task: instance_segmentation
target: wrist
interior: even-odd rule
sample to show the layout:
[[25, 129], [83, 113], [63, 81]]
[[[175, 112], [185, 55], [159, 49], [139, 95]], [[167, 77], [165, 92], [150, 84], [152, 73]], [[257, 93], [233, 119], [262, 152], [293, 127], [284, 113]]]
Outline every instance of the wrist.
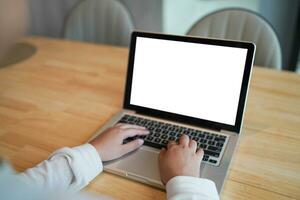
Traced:
[[98, 144], [96, 144], [92, 141], [88, 143], [89, 145], [93, 147], [93, 148], [97, 153], [101, 161], [103, 161], [102, 158], [101, 154], [99, 149], [100, 149]]

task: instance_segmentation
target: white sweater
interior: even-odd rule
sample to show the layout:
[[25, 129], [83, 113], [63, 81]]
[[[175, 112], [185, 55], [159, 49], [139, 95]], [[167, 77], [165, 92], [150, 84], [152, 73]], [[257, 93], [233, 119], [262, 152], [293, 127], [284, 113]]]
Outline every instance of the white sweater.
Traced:
[[[92, 180], [103, 171], [103, 167], [101, 159], [95, 148], [90, 143], [72, 148], [63, 148], [53, 153], [48, 159], [18, 175], [8, 175], [7, 170], [3, 170], [0, 162], [0, 194], [2, 194], [5, 199], [18, 199], [15, 194], [20, 194], [21, 198], [19, 199], [34, 199], [35, 196], [38, 199], [60, 199], [57, 197], [61, 195], [61, 199], [78, 199], [82, 200], [103, 199], [107, 199], [107, 197], [90, 195], [77, 192], [89, 184], [90, 181]], [[188, 200], [198, 200], [219, 199], [219, 197], [214, 182], [206, 179], [183, 176], [178, 176], [171, 179], [166, 185], [167, 197], [168, 200], [177, 200], [181, 199]], [[76, 197], [73, 194], [76, 193]]]

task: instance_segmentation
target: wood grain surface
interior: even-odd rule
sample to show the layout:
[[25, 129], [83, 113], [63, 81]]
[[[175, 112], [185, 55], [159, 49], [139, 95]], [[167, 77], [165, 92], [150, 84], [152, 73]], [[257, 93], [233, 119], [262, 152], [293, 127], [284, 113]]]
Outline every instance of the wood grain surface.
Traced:
[[[90, 44], [37, 37], [23, 38], [22, 42], [33, 46], [38, 50], [32, 57], [16, 64], [0, 68], [0, 155], [9, 159], [18, 172], [35, 165], [47, 157], [53, 151], [64, 146], [73, 146], [82, 144], [107, 120], [122, 107], [127, 62], [128, 50], [124, 48]], [[300, 199], [300, 76], [296, 74], [271, 70], [258, 67], [254, 67], [241, 139], [220, 199]], [[138, 199], [142, 200], [163, 199], [167, 198], [164, 191], [139, 183], [106, 173], [102, 173], [87, 187], [87, 191], [108, 195], [118, 199]]]

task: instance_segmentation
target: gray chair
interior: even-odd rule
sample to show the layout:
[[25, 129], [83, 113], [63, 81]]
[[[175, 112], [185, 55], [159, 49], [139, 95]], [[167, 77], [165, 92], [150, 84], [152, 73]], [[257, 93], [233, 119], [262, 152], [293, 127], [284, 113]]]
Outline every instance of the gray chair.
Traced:
[[131, 33], [134, 27], [131, 17], [128, 11], [119, 1], [115, 0], [84, 0], [75, 7], [66, 21], [64, 35], [65, 38], [70, 39], [84, 41], [89, 42], [106, 44], [123, 46], [127, 46], [129, 43]]
[[282, 69], [282, 56], [280, 43], [277, 36], [275, 32], [268, 22], [258, 15], [253, 12], [242, 9], [226, 9], [217, 11], [210, 14], [201, 19], [195, 24], [192, 27], [188, 32], [187, 35], [218, 38], [235, 40], [250, 41], [256, 43], [256, 48], [255, 65], [264, 66], [270, 68], [278, 69]]

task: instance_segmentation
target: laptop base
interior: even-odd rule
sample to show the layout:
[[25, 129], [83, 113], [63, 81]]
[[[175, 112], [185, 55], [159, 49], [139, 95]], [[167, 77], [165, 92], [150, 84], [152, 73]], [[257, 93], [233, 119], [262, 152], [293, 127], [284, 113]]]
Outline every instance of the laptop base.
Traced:
[[[164, 187], [160, 180], [160, 177], [158, 167], [158, 155], [160, 150], [152, 147], [144, 146], [135, 151], [119, 159], [112, 161], [104, 163], [104, 170], [111, 173], [130, 179], [150, 185], [159, 188], [164, 189]], [[215, 182], [218, 192], [221, 193], [222, 187], [227, 174], [234, 151], [238, 141], [238, 135], [234, 133], [227, 133], [230, 137], [228, 143], [219, 166], [212, 166], [212, 165], [203, 163], [201, 164], [200, 177], [209, 179]], [[133, 114], [134, 112], [126, 110], [122, 110], [114, 116], [99, 129], [95, 133], [90, 140], [96, 137], [100, 134], [106, 129], [114, 125], [121, 119], [124, 114]]]

